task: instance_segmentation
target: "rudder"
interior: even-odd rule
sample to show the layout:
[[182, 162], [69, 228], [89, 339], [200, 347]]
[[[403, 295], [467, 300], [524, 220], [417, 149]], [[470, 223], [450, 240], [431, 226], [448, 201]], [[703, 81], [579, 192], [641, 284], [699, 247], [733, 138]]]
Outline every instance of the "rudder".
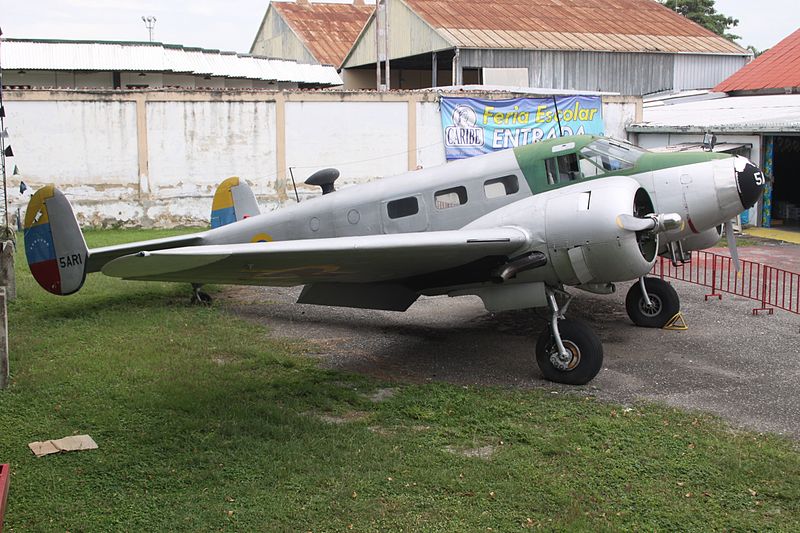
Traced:
[[213, 198], [211, 216], [211, 228], [213, 229], [253, 216], [260, 214], [256, 198], [249, 185], [238, 177], [230, 177], [222, 182], [218, 187]]
[[50, 184], [38, 190], [30, 199], [25, 215], [24, 234], [25, 249], [27, 261], [32, 274], [41, 287], [55, 295], [67, 295], [78, 291], [84, 283], [88, 256], [88, 249], [72, 208], [65, 195]]

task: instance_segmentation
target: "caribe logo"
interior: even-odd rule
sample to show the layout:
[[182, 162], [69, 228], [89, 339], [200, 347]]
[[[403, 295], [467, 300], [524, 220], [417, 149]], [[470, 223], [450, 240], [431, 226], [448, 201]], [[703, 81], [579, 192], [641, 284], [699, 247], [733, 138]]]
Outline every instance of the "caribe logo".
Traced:
[[484, 144], [484, 132], [482, 128], [475, 126], [477, 119], [475, 112], [472, 108], [467, 105], [459, 104], [453, 111], [452, 119], [454, 125], [445, 128], [445, 142], [446, 146], [457, 147], [482, 147]]

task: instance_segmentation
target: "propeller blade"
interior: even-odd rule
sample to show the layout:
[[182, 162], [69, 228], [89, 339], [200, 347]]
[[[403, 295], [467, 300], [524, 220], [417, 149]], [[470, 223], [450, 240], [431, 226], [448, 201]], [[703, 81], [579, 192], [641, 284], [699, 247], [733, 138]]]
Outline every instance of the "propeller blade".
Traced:
[[733, 260], [736, 273], [740, 272], [741, 268], [733, 225], [733, 220], [729, 220], [725, 222], [725, 234], [732, 260]]

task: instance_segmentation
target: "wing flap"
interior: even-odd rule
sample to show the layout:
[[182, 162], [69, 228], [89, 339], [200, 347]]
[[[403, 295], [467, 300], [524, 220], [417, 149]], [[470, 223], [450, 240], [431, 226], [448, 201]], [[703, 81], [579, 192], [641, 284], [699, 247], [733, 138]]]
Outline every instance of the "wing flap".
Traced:
[[407, 278], [458, 267], [489, 256], [508, 256], [527, 244], [527, 236], [521, 229], [505, 228], [380, 235], [225, 245], [196, 246], [146, 252], [124, 256], [107, 263], [102, 270], [105, 275], [134, 280], [175, 281], [255, 285], [288, 286], [312, 283], [379, 283]]

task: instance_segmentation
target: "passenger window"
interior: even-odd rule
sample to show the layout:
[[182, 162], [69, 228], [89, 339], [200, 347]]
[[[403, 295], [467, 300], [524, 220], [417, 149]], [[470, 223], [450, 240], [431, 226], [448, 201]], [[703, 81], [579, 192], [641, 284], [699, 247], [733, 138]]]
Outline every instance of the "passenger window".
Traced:
[[387, 209], [389, 218], [394, 219], [406, 217], [414, 215], [419, 212], [419, 207], [417, 197], [409, 197], [391, 201], [387, 203]]
[[462, 186], [452, 188], [436, 192], [434, 195], [434, 204], [437, 209], [446, 209], [459, 206], [467, 203], [467, 190]]
[[580, 179], [582, 177], [579, 166], [577, 154], [572, 153], [545, 160], [546, 173], [549, 184], [566, 183]]
[[513, 175], [510, 175], [488, 180], [484, 183], [484, 190], [486, 198], [489, 199], [516, 194], [519, 190], [519, 185], [517, 176]]

